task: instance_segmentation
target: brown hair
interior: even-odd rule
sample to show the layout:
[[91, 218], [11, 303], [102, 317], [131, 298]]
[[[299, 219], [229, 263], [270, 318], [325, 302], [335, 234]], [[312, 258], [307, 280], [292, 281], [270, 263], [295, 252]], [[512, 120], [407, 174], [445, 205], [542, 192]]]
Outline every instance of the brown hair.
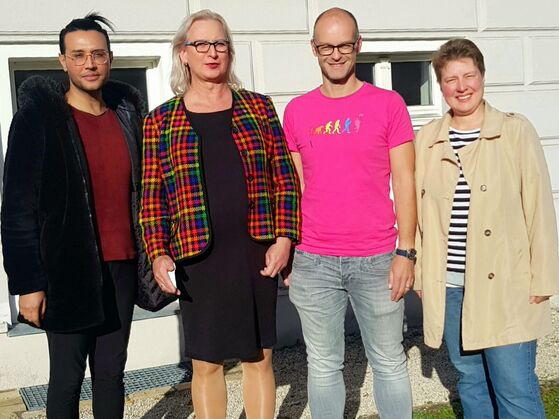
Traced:
[[485, 74], [485, 67], [483, 55], [479, 49], [471, 40], [465, 39], [451, 39], [441, 46], [432, 56], [432, 64], [436, 74], [437, 82], [441, 82], [441, 73], [443, 68], [451, 61], [467, 58], [471, 58], [483, 77]]

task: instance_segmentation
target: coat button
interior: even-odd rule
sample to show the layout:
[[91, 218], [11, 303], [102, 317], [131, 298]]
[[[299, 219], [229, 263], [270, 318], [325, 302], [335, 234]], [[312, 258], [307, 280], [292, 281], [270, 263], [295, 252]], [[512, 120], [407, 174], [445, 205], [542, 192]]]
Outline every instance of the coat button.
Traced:
[[494, 278], [495, 277], [494, 273], [489, 273], [488, 275], [488, 279], [490, 279], [490, 280]]
[[487, 186], [483, 184], [483, 185], [480, 186], [480, 190], [484, 192], [487, 191]]
[[254, 201], [250, 201], [249, 203], [249, 207], [250, 209], [254, 209], [255, 205], [255, 202]]
[[254, 179], [255, 178], [251, 175], [247, 175], [249, 176], [247, 178], [249, 182], [252, 182]]
[[243, 149], [241, 152], [241, 155], [244, 157], [246, 157], [248, 153], [247, 150]]
[[234, 127], [232, 127], [232, 132], [234, 133], [238, 133], [239, 132], [238, 128]]
[[485, 236], [490, 236], [492, 234], [491, 230], [487, 229], [484, 231]]

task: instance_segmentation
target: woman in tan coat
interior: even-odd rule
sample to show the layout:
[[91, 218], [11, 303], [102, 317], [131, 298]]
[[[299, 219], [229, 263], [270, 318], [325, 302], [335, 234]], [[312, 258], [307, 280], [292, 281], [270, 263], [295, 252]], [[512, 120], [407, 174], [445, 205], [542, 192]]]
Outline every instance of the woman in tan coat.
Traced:
[[444, 338], [451, 360], [459, 373], [458, 389], [466, 418], [545, 418], [538, 380], [535, 374], [536, 339], [550, 331], [549, 296], [559, 293], [559, 265], [557, 229], [549, 176], [539, 138], [530, 122], [521, 115], [499, 112], [484, 100], [484, 62], [482, 54], [473, 42], [460, 38], [445, 43], [433, 56], [433, 64], [441, 90], [450, 110], [444, 117], [421, 128], [416, 141], [416, 173], [418, 204], [417, 262], [415, 287], [423, 302], [425, 343], [438, 348]]

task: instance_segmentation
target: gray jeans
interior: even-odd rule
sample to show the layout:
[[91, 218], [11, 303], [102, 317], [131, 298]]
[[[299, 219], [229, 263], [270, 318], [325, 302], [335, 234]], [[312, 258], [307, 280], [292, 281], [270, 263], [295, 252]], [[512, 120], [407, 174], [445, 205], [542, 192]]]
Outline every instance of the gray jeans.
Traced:
[[406, 358], [403, 348], [403, 300], [396, 302], [391, 301], [388, 280], [393, 253], [367, 257], [337, 257], [312, 254], [295, 249], [289, 296], [299, 313], [307, 351], [308, 367], [308, 397], [312, 417], [318, 419], [339, 419], [344, 417], [345, 395], [345, 385], [343, 379], [344, 353], [345, 349], [344, 322], [348, 301], [350, 302], [359, 325], [366, 354], [373, 373], [373, 385], [375, 402], [381, 418], [407, 419], [412, 417], [412, 398]]

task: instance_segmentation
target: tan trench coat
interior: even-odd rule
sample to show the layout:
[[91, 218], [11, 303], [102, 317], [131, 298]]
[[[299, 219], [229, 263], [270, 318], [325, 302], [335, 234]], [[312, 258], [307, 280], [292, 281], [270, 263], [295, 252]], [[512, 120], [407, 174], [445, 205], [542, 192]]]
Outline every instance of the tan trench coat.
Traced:
[[[551, 328], [549, 300], [538, 305], [529, 303], [529, 297], [559, 294], [559, 263], [557, 229], [549, 176], [543, 151], [536, 131], [527, 119], [517, 114], [500, 112], [486, 103], [484, 120], [479, 140], [460, 149], [459, 154], [465, 177], [471, 189], [471, 198], [468, 222], [465, 289], [462, 319], [463, 350], [473, 350], [533, 340], [549, 332]], [[424, 336], [426, 345], [433, 347], [440, 347], [444, 328], [447, 242], [453, 196], [459, 173], [456, 157], [448, 139], [450, 113], [422, 127], [416, 138], [416, 174], [418, 207], [417, 260], [415, 289], [423, 291]]]

